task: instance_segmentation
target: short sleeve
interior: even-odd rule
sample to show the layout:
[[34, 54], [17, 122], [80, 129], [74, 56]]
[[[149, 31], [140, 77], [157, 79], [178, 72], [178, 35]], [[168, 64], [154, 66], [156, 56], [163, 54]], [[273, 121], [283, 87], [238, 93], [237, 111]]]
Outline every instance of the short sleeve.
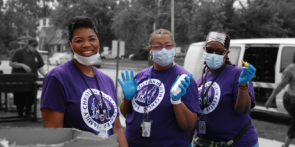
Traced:
[[20, 50], [17, 50], [10, 59], [11, 62], [21, 62], [20, 59], [21, 59], [20, 54], [21, 56]]
[[59, 80], [55, 77], [50, 75], [46, 75], [44, 79], [42, 90], [41, 101], [41, 109], [44, 108], [48, 108], [59, 112], [64, 113], [66, 109], [66, 95], [64, 89], [64, 87]]
[[292, 81], [294, 78], [292, 72], [288, 70], [285, 70], [282, 74], [282, 81], [284, 81], [284, 79], [289, 79], [285, 81]]
[[38, 69], [44, 66], [44, 62], [42, 56], [40, 55], [41, 54], [36, 51], [35, 54], [38, 60], [38, 66], [37, 67]]

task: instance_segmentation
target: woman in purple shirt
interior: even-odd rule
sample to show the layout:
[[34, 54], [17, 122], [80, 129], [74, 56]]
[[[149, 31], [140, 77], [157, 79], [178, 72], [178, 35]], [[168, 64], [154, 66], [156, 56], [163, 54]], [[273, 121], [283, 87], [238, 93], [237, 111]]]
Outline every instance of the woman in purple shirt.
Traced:
[[[175, 55], [175, 43], [172, 35], [168, 30], [162, 29], [158, 29], [150, 35], [149, 44], [148, 48], [151, 52], [151, 56], [154, 62], [153, 66], [141, 71], [133, 78], [133, 73], [131, 69], [131, 79], [127, 70], [126, 71], [126, 79], [123, 72], [122, 74], [123, 82], [118, 78], [123, 90], [124, 97], [119, 109], [126, 118], [126, 128], [125, 132], [129, 147], [169, 147], [173, 146], [178, 147], [186, 147], [189, 141], [188, 132], [193, 128], [197, 118], [198, 107], [196, 107], [199, 103], [198, 99], [197, 86], [190, 74], [181, 67], [173, 62]], [[182, 91], [178, 94], [177, 93], [171, 94], [170, 90], [179, 75], [183, 74], [187, 75], [178, 86], [179, 86]]]
[[68, 25], [69, 37], [68, 44], [73, 54], [73, 59], [53, 69], [45, 76], [43, 86], [41, 100], [41, 108], [44, 128], [73, 128], [94, 133], [103, 138], [106, 138], [115, 133], [119, 135], [117, 139], [120, 146], [128, 146], [125, 135], [121, 127], [119, 119], [119, 113], [117, 105], [117, 96], [113, 81], [110, 77], [93, 67], [92, 64], [96, 61], [99, 56], [99, 37], [94, 24], [91, 19], [81, 16], [73, 18]]
[[255, 106], [255, 100], [253, 86], [251, 81], [256, 71], [254, 67], [250, 64], [245, 63], [245, 69], [232, 65], [228, 58], [230, 41], [230, 37], [225, 34], [217, 32], [210, 32], [207, 36], [204, 51], [204, 67], [203, 74], [197, 81], [200, 105], [200, 112], [196, 126], [196, 133], [194, 142], [197, 147], [202, 146], [209, 147], [210, 144], [213, 147], [229, 146], [233, 145], [235, 147], [258, 147], [258, 139], [257, 132], [252, 123], [250, 116], [250, 109]]

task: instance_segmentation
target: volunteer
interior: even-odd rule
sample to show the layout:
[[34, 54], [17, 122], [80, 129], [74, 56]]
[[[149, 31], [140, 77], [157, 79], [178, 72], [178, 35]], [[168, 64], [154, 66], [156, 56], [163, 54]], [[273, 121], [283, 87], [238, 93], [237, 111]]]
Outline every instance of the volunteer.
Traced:
[[72, 19], [68, 25], [69, 39], [68, 44], [73, 54], [73, 59], [53, 69], [45, 76], [42, 91], [41, 102], [41, 106], [44, 128], [74, 128], [94, 133], [103, 138], [106, 138], [114, 133], [118, 134], [117, 140], [120, 146], [128, 146], [125, 135], [121, 127], [119, 119], [119, 113], [117, 105], [117, 96], [113, 81], [110, 77], [92, 66], [91, 64], [95, 62], [99, 57], [99, 38], [97, 30], [92, 20], [89, 18], [81, 16], [77, 16]]
[[203, 146], [208, 147], [211, 143], [212, 147], [228, 146], [232, 145], [235, 147], [258, 147], [258, 138], [256, 129], [255, 129], [250, 116], [250, 109], [255, 106], [255, 101], [253, 85], [251, 81], [255, 73], [256, 69], [249, 63], [245, 63], [245, 69], [232, 65], [228, 58], [230, 42], [230, 37], [224, 33], [214, 32], [210, 32], [207, 36], [204, 48], [204, 67], [203, 74], [197, 81], [200, 104], [200, 111], [196, 125], [196, 134], [194, 142], [197, 146]]
[[[120, 106], [121, 113], [126, 117], [126, 128], [125, 132], [129, 146], [132, 147], [167, 147], [169, 146], [186, 147], [189, 141], [188, 132], [193, 128], [197, 118], [197, 112], [199, 112], [199, 108], [194, 106], [199, 105], [197, 86], [191, 74], [190, 74], [180, 66], [174, 63], [175, 51], [175, 42], [172, 34], [167, 30], [163, 29], [159, 29], [150, 34], [149, 45], [149, 51], [154, 64], [150, 67], [141, 71], [133, 78], [133, 71], [131, 71], [131, 77], [126, 69], [126, 75], [122, 74], [123, 81], [118, 78], [123, 90], [124, 96], [123, 100]], [[170, 91], [178, 77], [183, 74], [187, 75], [178, 86], [179, 86], [182, 92], [172, 94]]]

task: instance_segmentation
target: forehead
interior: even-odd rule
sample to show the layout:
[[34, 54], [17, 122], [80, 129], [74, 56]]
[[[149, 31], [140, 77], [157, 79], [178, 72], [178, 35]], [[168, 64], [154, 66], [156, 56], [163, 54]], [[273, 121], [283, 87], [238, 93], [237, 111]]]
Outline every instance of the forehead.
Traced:
[[219, 48], [225, 48], [224, 45], [219, 42], [215, 41], [213, 41], [208, 43], [207, 42], [206, 47]]
[[94, 35], [96, 36], [96, 34], [93, 29], [86, 27], [82, 27], [75, 29], [73, 32], [73, 37], [82, 37]]
[[172, 37], [168, 34], [157, 34], [155, 35], [154, 35], [152, 39], [151, 44], [159, 43], [162, 44], [169, 43], [173, 43], [173, 41]]

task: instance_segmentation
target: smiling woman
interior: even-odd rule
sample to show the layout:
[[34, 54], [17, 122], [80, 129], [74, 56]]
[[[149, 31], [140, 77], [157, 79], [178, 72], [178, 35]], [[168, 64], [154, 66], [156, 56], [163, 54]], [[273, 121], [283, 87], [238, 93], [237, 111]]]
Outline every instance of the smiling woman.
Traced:
[[90, 18], [79, 16], [81, 17], [74, 17], [70, 22], [68, 26], [69, 37], [68, 44], [73, 54], [73, 59], [51, 70], [44, 79], [41, 100], [41, 108], [44, 126], [47, 128], [76, 128], [85, 131], [91, 132], [103, 138], [106, 138], [115, 133], [118, 134], [118, 141], [120, 146], [127, 146], [127, 142], [119, 120], [119, 113], [117, 103], [117, 96], [113, 81], [110, 77], [97, 69], [93, 66], [99, 57], [99, 37], [94, 24]]

